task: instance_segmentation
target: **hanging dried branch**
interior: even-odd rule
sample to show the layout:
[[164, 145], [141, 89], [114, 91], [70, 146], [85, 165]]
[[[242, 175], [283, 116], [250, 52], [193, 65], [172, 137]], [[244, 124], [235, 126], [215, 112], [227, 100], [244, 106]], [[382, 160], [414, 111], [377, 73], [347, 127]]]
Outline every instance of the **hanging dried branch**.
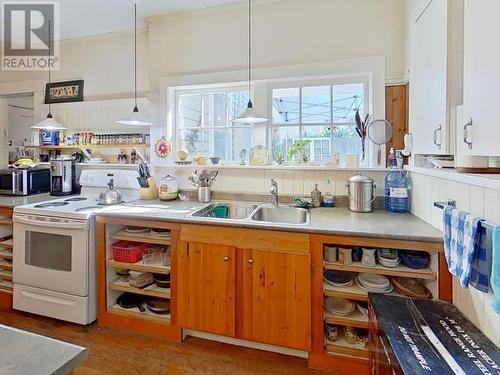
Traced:
[[367, 135], [367, 131], [369, 124], [369, 114], [366, 114], [364, 121], [362, 121], [359, 112], [359, 110], [357, 110], [355, 116], [356, 127], [355, 129], [358, 135], [361, 139], [362, 147], [362, 160], [364, 160], [365, 156], [365, 142]]

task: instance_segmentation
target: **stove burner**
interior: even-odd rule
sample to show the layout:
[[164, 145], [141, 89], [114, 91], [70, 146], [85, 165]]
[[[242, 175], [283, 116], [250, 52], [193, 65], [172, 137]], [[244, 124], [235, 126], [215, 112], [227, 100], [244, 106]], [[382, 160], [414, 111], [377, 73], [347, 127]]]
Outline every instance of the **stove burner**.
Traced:
[[68, 205], [70, 203], [63, 201], [61, 202], [49, 202], [36, 205], [33, 207], [38, 208], [55, 207]]
[[75, 212], [89, 211], [104, 208], [101, 206], [88, 206], [86, 207], [81, 207], [76, 209]]
[[74, 202], [87, 200], [87, 198], [83, 197], [72, 197], [74, 198], [69, 198], [64, 201], [66, 202]]

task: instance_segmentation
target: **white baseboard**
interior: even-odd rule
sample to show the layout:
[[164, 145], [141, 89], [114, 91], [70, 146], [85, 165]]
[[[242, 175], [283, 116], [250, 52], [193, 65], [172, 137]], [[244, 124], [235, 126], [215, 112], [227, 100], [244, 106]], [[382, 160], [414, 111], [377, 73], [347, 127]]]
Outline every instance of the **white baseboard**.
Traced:
[[189, 336], [210, 340], [224, 343], [239, 346], [255, 349], [268, 351], [307, 359], [308, 357], [308, 352], [292, 349], [271, 345], [259, 343], [213, 334], [200, 331], [188, 329], [183, 329], [183, 339]]

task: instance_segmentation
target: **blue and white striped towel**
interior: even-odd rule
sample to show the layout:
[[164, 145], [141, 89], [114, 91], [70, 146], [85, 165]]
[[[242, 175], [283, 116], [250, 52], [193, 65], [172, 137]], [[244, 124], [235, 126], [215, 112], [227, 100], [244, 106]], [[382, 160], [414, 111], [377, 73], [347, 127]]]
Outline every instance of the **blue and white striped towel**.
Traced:
[[500, 315], [500, 226], [496, 226], [493, 230], [493, 237], [492, 260], [491, 285], [493, 292], [493, 297], [494, 297], [492, 306], [495, 311]]
[[445, 254], [449, 271], [458, 278], [462, 287], [468, 288], [480, 233], [479, 229], [480, 221], [478, 217], [456, 209], [451, 206], [445, 206], [443, 217], [444, 225], [444, 242]]
[[492, 248], [493, 244], [492, 237], [493, 231], [480, 224], [479, 232], [479, 240], [477, 244], [477, 248], [475, 254], [475, 258], [473, 262], [472, 271], [470, 281], [470, 285], [479, 290], [485, 293], [488, 293], [490, 289], [490, 279], [492, 267]]

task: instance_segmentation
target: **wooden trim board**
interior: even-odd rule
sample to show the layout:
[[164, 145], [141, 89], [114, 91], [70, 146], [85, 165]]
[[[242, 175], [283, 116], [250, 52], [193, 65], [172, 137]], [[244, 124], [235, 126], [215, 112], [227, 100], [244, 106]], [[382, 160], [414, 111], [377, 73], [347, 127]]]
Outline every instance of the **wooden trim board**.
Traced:
[[246, 248], [260, 250], [265, 250], [295, 254], [309, 254], [309, 236], [308, 234], [258, 229], [220, 227], [216, 227], [208, 225], [193, 225], [187, 224], [181, 226], [180, 240], [184, 242], [194, 242], [221, 245], [224, 246], [236, 246], [239, 248]]
[[311, 234], [311, 242], [318, 242], [328, 244], [355, 246], [360, 246], [395, 249], [435, 252], [443, 252], [443, 242], [424, 242], [390, 239], [367, 237], [355, 237], [331, 235], [319, 235]]

